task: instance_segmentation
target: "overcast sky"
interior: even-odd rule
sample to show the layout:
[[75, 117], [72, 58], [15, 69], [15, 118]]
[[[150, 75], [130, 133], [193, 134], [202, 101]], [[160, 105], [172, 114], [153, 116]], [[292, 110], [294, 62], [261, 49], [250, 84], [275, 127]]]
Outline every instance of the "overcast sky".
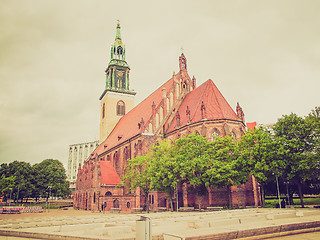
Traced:
[[120, 20], [122, 40], [126, 46], [126, 59], [131, 69], [130, 76], [130, 86], [137, 92], [136, 105], [170, 78], [173, 72], [178, 72], [178, 59], [182, 48], [188, 62], [188, 75], [196, 77], [198, 86], [207, 80], [212, 79], [234, 110], [238, 101], [242, 107], [247, 122], [274, 123], [284, 114], [296, 113], [300, 116], [305, 116], [316, 106], [320, 106], [320, 1], [300, 0], [267, 0], [263, 1], [251, 0], [232, 1], [200, 0], [125, 1], [35, 0], [0, 0], [0, 163], [17, 160], [35, 163], [48, 158], [58, 159], [66, 165], [68, 156], [68, 145], [99, 139], [99, 98], [105, 87], [105, 69], [110, 59], [110, 49], [115, 37], [117, 20]]

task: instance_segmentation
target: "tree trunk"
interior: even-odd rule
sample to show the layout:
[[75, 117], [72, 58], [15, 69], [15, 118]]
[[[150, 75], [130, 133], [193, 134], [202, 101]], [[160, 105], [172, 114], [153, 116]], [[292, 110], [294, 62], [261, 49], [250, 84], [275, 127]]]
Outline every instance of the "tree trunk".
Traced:
[[261, 191], [261, 199], [262, 207], [265, 208], [265, 195], [264, 186], [262, 183], [260, 187]]
[[228, 185], [227, 187], [228, 201], [229, 209], [232, 209], [232, 201], [231, 190], [231, 186]]
[[201, 208], [202, 198], [198, 192], [197, 193], [197, 197], [198, 203], [199, 211], [201, 211]]
[[301, 207], [304, 208], [303, 197], [302, 189], [302, 185], [300, 181], [298, 184], [298, 188], [299, 196], [301, 204]]
[[145, 202], [147, 213], [149, 213], [149, 199], [148, 198], [149, 192], [145, 192]]
[[171, 196], [170, 198], [170, 208], [172, 212], [173, 210], [173, 200]]

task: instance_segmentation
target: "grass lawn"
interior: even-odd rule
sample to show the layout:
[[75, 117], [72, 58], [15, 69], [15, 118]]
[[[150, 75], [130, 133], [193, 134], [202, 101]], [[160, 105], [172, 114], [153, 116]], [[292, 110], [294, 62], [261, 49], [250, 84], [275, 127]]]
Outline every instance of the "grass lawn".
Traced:
[[[320, 197], [318, 196], [316, 197], [304, 197], [303, 200], [305, 206], [312, 205], [320, 205]], [[279, 200], [274, 198], [271, 199], [267, 197], [265, 201], [266, 201], [266, 207], [269, 208], [275, 208], [278, 203], [279, 205]], [[293, 200], [294, 204], [294, 207], [298, 207], [297, 208], [301, 207], [300, 201], [299, 197], [295, 197]], [[286, 196], [281, 196], [281, 202], [285, 197]]]

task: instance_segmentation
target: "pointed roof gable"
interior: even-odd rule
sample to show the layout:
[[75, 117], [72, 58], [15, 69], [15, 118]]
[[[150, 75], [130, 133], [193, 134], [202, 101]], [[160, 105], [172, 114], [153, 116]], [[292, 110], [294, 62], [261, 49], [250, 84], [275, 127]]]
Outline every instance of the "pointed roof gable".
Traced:
[[99, 161], [100, 170], [101, 176], [100, 180], [100, 184], [111, 185], [116, 185], [121, 184], [121, 180], [117, 173], [115, 169], [112, 165], [111, 161]]
[[[121, 118], [113, 130], [104, 142], [97, 147], [94, 153], [100, 154], [113, 147], [123, 142], [140, 133], [141, 133], [141, 129], [139, 129], [138, 125], [143, 117], [145, 123], [151, 118], [152, 114], [152, 108], [153, 102], [157, 107], [162, 100], [162, 89], [165, 88], [169, 93], [174, 83], [174, 79], [173, 77], [155, 91], [143, 101], [135, 107], [129, 112]], [[180, 78], [180, 72], [175, 76]]]
[[[236, 114], [218, 89], [211, 79], [210, 79], [204, 83], [186, 95], [186, 96], [178, 110], [180, 117], [180, 127], [185, 125], [189, 122], [189, 117], [192, 123], [200, 121], [202, 118], [202, 114], [201, 110], [203, 102], [205, 109], [205, 115], [207, 120], [216, 120], [221, 119], [238, 120]], [[174, 118], [167, 132], [171, 132], [177, 128], [176, 118]], [[190, 116], [186, 114], [187, 108], [190, 112]]]

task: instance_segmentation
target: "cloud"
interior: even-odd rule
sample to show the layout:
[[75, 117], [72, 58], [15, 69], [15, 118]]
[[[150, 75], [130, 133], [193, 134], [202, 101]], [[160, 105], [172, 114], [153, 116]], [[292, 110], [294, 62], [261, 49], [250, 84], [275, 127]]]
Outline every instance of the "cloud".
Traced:
[[126, 46], [127, 60], [131, 68], [130, 77], [130, 86], [137, 91], [136, 104], [141, 101], [171, 77], [172, 73], [178, 71], [178, 58], [182, 47], [188, 61], [188, 73], [196, 77], [199, 85], [211, 77], [232, 107], [239, 101], [245, 112], [247, 121], [257, 121], [261, 123], [275, 122], [281, 115], [293, 112], [303, 116], [320, 103], [318, 96], [320, 69], [320, 30], [319, 1], [204, 1], [130, 1], [112, 2], [99, 0], [89, 1], [45, 1], [41, 0], [17, 1], [2, 0], [0, 11], [0, 26], [2, 30], [0, 37], [1, 50], [0, 61], [0, 163], [16, 160], [33, 162], [39, 162], [46, 158], [57, 158], [66, 164], [68, 145], [99, 139], [99, 98], [105, 86], [105, 69], [110, 59], [110, 47], [114, 40], [116, 23], [120, 19], [122, 39]]

